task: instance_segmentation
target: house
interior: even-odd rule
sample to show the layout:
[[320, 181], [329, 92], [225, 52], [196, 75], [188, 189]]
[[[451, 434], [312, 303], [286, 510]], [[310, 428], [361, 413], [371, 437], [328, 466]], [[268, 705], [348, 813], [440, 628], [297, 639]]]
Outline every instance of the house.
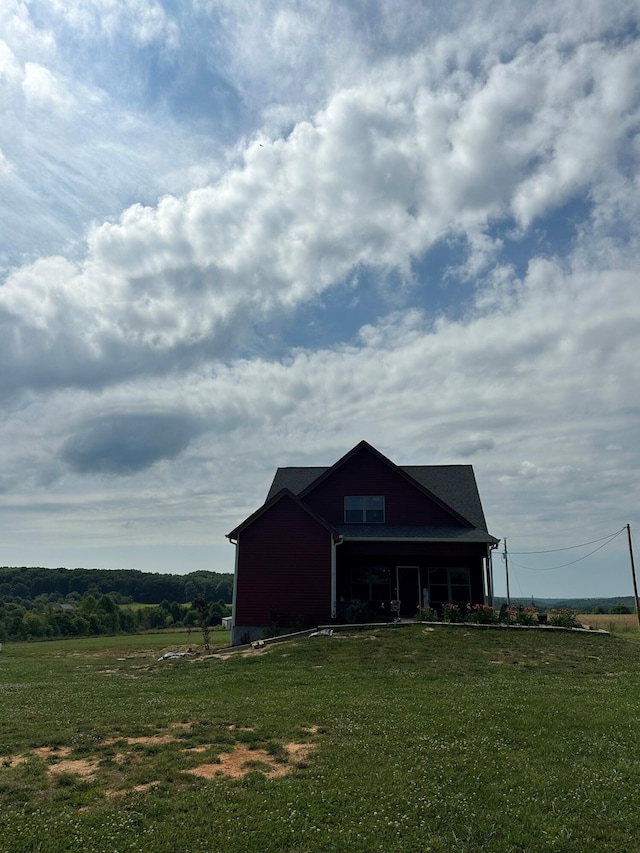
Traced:
[[265, 503], [226, 536], [236, 547], [233, 606], [232, 645], [260, 638], [265, 628], [293, 629], [340, 621], [345, 622], [389, 617], [392, 601], [400, 616], [412, 617], [420, 606], [429, 605], [440, 611], [447, 602], [464, 607], [491, 600], [491, 551], [500, 542], [488, 533], [473, 470], [470, 465], [399, 466], [363, 440], [330, 467], [278, 467]]

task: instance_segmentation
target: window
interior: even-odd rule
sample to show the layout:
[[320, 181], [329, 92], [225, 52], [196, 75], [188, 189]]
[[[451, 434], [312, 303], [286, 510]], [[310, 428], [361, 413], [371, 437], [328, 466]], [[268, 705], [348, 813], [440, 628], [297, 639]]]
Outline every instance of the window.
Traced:
[[384, 523], [385, 519], [385, 500], [384, 496], [346, 496], [344, 499], [344, 517], [345, 523]]
[[389, 567], [377, 567], [354, 567], [351, 576], [351, 600], [371, 601], [380, 603], [389, 601], [391, 597], [391, 573]]
[[461, 607], [471, 601], [470, 573], [468, 568], [434, 568], [429, 568], [429, 603], [433, 606], [441, 606], [447, 603], [454, 603]]

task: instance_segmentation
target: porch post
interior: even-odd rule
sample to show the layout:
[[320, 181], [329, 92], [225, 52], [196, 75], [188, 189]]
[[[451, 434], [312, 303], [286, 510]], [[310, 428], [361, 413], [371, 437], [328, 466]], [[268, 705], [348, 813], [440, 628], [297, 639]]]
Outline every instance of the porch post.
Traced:
[[344, 538], [340, 535], [336, 540], [332, 532], [331, 537], [331, 618], [335, 619], [337, 615], [337, 582], [336, 578], [337, 550], [337, 546], [344, 544]]
[[332, 533], [330, 534], [331, 544], [331, 619], [336, 619], [336, 542]]
[[487, 603], [489, 606], [493, 606], [493, 589], [492, 566], [492, 550], [488, 548], [488, 553], [485, 562], [487, 593]]

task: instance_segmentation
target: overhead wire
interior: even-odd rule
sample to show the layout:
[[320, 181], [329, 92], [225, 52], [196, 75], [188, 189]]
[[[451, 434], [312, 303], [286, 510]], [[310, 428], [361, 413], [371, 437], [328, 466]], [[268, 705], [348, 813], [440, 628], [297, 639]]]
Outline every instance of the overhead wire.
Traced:
[[627, 528], [623, 528], [615, 533], [593, 540], [581, 544], [563, 547], [559, 548], [533, 551], [510, 551], [509, 554], [524, 555], [529, 555], [551, 553], [562, 551], [575, 549], [597, 543], [606, 540], [610, 540], [621, 534]]
[[577, 546], [571, 546], [568, 548], [552, 549], [551, 551], [527, 552], [509, 552], [509, 558], [514, 553], [518, 554], [523, 553], [548, 553], [565, 550], [570, 550], [574, 548], [581, 547], [598, 542], [603, 542], [598, 547], [576, 559], [556, 566], [542, 568], [526, 566], [510, 559], [510, 562], [517, 567], [532, 571], [551, 571], [573, 565], [589, 557], [603, 548], [624, 532], [625, 528], [623, 528], [610, 536]]

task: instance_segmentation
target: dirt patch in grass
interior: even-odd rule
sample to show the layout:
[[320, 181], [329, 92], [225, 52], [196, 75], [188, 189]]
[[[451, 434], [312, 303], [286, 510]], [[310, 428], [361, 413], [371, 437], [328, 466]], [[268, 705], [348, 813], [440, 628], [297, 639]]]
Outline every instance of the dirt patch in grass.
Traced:
[[174, 735], [167, 734], [163, 735], [155, 735], [131, 737], [113, 738], [103, 740], [101, 746], [110, 746], [116, 743], [120, 743], [124, 742], [130, 745], [134, 745], [138, 744], [145, 745], [158, 745], [172, 743], [180, 739]]
[[59, 747], [55, 748], [51, 747], [40, 747], [31, 751], [45, 761], [51, 758], [59, 757], [60, 758], [65, 758], [71, 755], [72, 751], [71, 747]]
[[99, 761], [95, 760], [79, 759], [74, 760], [70, 759], [66, 759], [48, 766], [48, 771], [53, 774], [59, 775], [66, 774], [77, 776], [85, 780], [91, 780], [95, 779]]
[[[85, 781], [95, 781], [99, 774], [107, 797], [119, 796], [132, 791], [145, 791], [162, 783], [157, 781], [126, 787], [126, 778], [122, 778], [124, 764], [132, 761], [132, 767], [138, 765], [135, 751], [126, 747], [147, 746], [163, 746], [182, 741], [184, 745], [178, 754], [186, 756], [219, 749], [214, 743], [190, 745], [183, 740], [197, 723], [181, 722], [170, 725], [164, 733], [137, 736], [108, 738], [96, 743], [91, 755], [73, 759], [73, 750], [71, 746], [39, 747], [22, 754], [5, 756], [0, 763], [0, 770], [10, 770], [36, 756], [45, 762], [49, 777], [74, 776]], [[279, 744], [271, 742], [264, 748], [238, 742], [219, 755], [217, 759], [182, 771], [207, 779], [223, 776], [238, 779], [252, 772], [261, 772], [268, 778], [281, 778], [303, 764], [318, 745], [312, 741]], [[230, 732], [255, 732], [255, 727], [230, 724], [225, 727]], [[300, 726], [304, 735], [314, 737], [320, 730], [318, 725]], [[115, 754], [103, 752], [116, 743], [120, 746]], [[123, 787], [113, 787], [116, 778], [124, 783]]]
[[295, 764], [305, 761], [308, 756], [315, 750], [316, 745], [311, 743], [289, 743], [285, 747], [289, 754], [290, 759], [294, 761]]
[[138, 784], [129, 788], [123, 789], [109, 789], [105, 791], [105, 797], [108, 799], [113, 799], [134, 792], [139, 793], [143, 793], [153, 788], [158, 787], [161, 783], [156, 780], [150, 782]]
[[170, 724], [169, 727], [170, 730], [185, 731], [190, 731], [196, 723], [195, 721], [183, 721]]
[[175, 742], [179, 739], [173, 735], [168, 734], [164, 735], [157, 735], [133, 737], [129, 737], [124, 740], [131, 745], [139, 744], [146, 745], [155, 745], [166, 744]]
[[239, 779], [252, 772], [261, 772], [268, 778], [280, 778], [285, 776], [308, 757], [317, 746], [312, 743], [288, 743], [284, 747], [288, 757], [286, 762], [279, 761], [265, 749], [252, 749], [239, 743], [231, 752], [221, 753], [217, 763], [206, 763], [190, 769], [185, 772], [207, 779], [211, 779], [221, 776]]
[[3, 757], [0, 763], [0, 769], [12, 769], [24, 763], [28, 760], [28, 757], [24, 755], [14, 755], [12, 756], [7, 756]]
[[213, 654], [211, 657], [217, 660], [225, 661], [232, 657], [243, 657], [243, 658], [263, 655], [268, 651], [272, 651], [272, 647], [266, 645], [258, 647], [250, 647], [246, 649], [240, 649], [222, 653]]

